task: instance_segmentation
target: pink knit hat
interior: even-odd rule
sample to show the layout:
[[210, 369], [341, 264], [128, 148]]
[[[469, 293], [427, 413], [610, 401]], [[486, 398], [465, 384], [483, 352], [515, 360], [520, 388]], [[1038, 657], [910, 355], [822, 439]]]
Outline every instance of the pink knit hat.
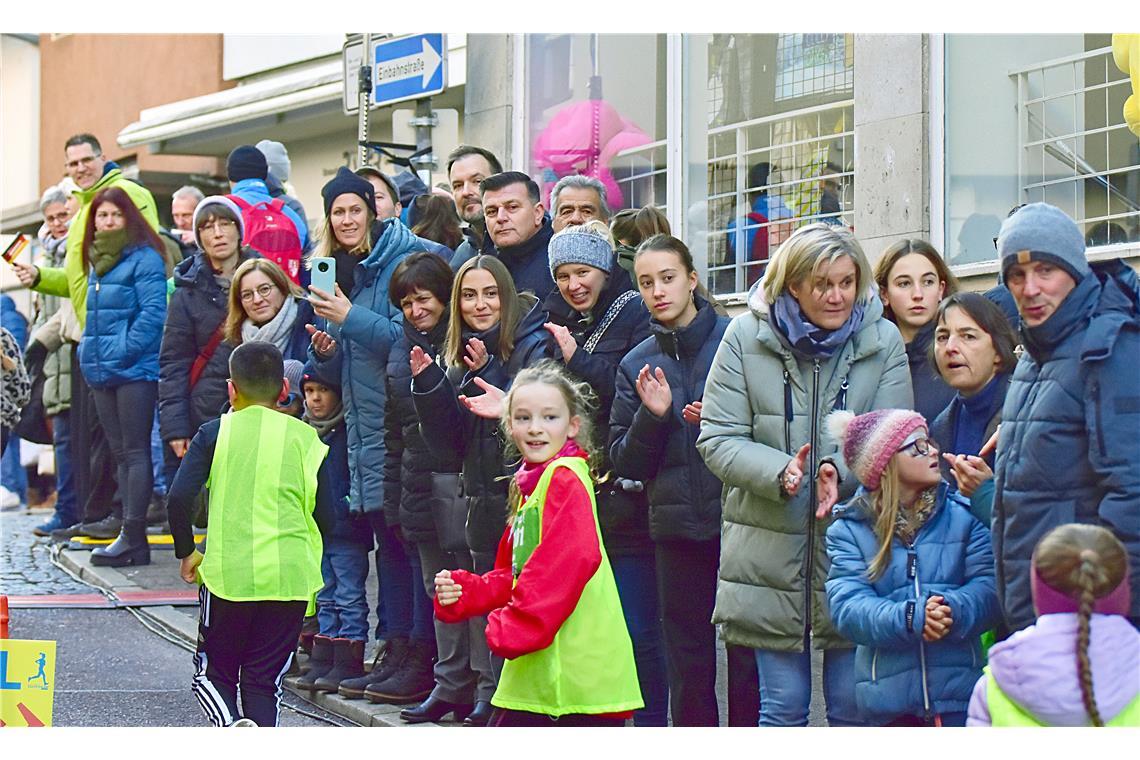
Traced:
[[911, 410], [893, 409], [881, 409], [858, 415], [848, 411], [836, 411], [829, 415], [826, 422], [832, 438], [839, 444], [848, 467], [868, 490], [878, 490], [882, 473], [891, 458], [907, 438], [917, 430], [928, 428], [923, 415]]

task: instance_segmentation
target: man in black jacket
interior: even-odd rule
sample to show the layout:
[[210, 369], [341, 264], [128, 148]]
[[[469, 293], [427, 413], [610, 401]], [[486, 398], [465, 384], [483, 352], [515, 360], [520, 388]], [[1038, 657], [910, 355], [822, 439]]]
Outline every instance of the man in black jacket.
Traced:
[[480, 184], [483, 210], [487, 231], [482, 253], [494, 255], [503, 261], [513, 278], [518, 291], [530, 291], [542, 301], [556, 288], [550, 272], [547, 248], [554, 229], [541, 201], [538, 186], [527, 174], [510, 171], [486, 177]]

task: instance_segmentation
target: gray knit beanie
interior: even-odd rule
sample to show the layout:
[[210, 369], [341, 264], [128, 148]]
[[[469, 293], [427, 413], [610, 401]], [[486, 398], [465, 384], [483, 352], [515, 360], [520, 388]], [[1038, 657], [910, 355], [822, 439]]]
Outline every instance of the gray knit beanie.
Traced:
[[1033, 261], [1046, 261], [1062, 268], [1078, 282], [1084, 279], [1091, 271], [1086, 259], [1084, 238], [1079, 228], [1069, 216], [1055, 206], [1045, 203], [1033, 203], [1023, 207], [1003, 222], [998, 235], [998, 248], [1002, 278], [1006, 279], [1009, 268], [1015, 264], [1023, 264]]
[[291, 171], [291, 163], [285, 146], [279, 142], [265, 139], [258, 142], [255, 146], [265, 157], [269, 171], [282, 183], [288, 182]]
[[551, 274], [553, 278], [559, 266], [566, 264], [580, 263], [594, 267], [608, 274], [612, 269], [614, 258], [613, 245], [603, 222], [596, 225], [571, 225], [553, 235], [548, 245], [548, 257]]

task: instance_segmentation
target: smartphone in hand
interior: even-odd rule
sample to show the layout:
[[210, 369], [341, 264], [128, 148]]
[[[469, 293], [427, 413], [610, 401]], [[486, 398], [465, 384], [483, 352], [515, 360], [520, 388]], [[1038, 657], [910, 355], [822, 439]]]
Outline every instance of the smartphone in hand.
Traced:
[[310, 289], [315, 288], [330, 294], [335, 294], [336, 272], [336, 262], [334, 258], [328, 257], [314, 257], [311, 261], [311, 276]]

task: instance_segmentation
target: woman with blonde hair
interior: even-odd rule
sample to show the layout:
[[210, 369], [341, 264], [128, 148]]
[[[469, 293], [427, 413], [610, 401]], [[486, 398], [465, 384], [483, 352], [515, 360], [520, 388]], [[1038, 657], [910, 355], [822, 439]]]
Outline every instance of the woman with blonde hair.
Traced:
[[[265, 258], [252, 258], [240, 264], [234, 274], [228, 297], [228, 310], [223, 330], [226, 341], [235, 347], [249, 341], [273, 342], [281, 352], [285, 360], [306, 361], [311, 340], [307, 328], [315, 319], [312, 306], [277, 264]], [[301, 389], [290, 389], [296, 393]]]
[[727, 643], [754, 648], [760, 673], [761, 725], [806, 725], [811, 692], [810, 646], [824, 650], [824, 685], [829, 722], [835, 726], [859, 723], [854, 702], [852, 644], [833, 629], [823, 589], [829, 566], [822, 538], [833, 504], [852, 495], [856, 486], [836, 448], [823, 434], [823, 417], [837, 408], [863, 413], [874, 409], [910, 407], [912, 398], [906, 355], [897, 329], [883, 318], [867, 259], [851, 232], [820, 222], [797, 229], [777, 250], [763, 277], [749, 290], [748, 310], [730, 322], [707, 376], [697, 446], [712, 473], [724, 483], [719, 579], [713, 618]]

